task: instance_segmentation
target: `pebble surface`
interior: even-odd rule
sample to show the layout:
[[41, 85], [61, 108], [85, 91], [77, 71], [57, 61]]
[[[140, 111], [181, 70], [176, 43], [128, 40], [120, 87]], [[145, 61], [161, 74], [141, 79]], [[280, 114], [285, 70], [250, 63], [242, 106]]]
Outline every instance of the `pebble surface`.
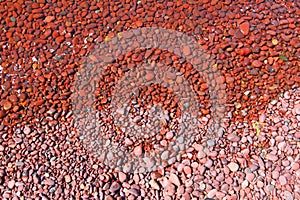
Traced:
[[[189, 1], [79, 1], [75, 2], [55, 0], [49, 1], [42, 0], [30, 1], [19, 0], [0, 2], [0, 189], [0, 199], [180, 199], [283, 199], [300, 199], [300, 167], [299, 163], [300, 135], [300, 62], [300, 43], [299, 39], [300, 7], [298, 1], [230, 1], [205, 0], [200, 3]], [[205, 131], [180, 159], [167, 166], [148, 173], [133, 174], [119, 171], [103, 164], [100, 158], [94, 156], [83, 144], [72, 120], [74, 114], [70, 98], [73, 94], [75, 76], [79, 71], [83, 61], [94, 49], [95, 44], [108, 41], [115, 36], [132, 38], [131, 35], [118, 36], [118, 33], [140, 27], [154, 27], [161, 27], [186, 33], [198, 42], [215, 62], [214, 66], [222, 73], [216, 80], [225, 84], [226, 97], [221, 96], [224, 101], [226, 115], [221, 125], [223, 129], [220, 133], [221, 137], [206, 139]], [[97, 95], [97, 105], [101, 111], [110, 100], [108, 91], [113, 87], [105, 83], [120, 79], [123, 74], [144, 62], [163, 61], [168, 66], [175, 66], [191, 83], [203, 105], [201, 110], [204, 128], [210, 122], [210, 101], [207, 83], [200, 78], [203, 74], [192, 71], [191, 65], [170, 53], [155, 49], [149, 49], [145, 51], [136, 50], [119, 57], [115, 63], [108, 65], [108, 72], [99, 83], [104, 93]], [[169, 119], [161, 120], [162, 125], [176, 117], [176, 103], [172, 104], [172, 99], [165, 99], [165, 95], [156, 95], [155, 90], [167, 92], [163, 88], [141, 90], [141, 96], [150, 96], [154, 102], [164, 102], [166, 108], [173, 112]], [[125, 146], [129, 146], [135, 156], [139, 156], [146, 151], [143, 144], [136, 144], [136, 138], [132, 137], [124, 139]], [[164, 145], [174, 136], [168, 132], [167, 137], [156, 137], [157, 144]], [[182, 79], [173, 73], [166, 74], [165, 80], [182, 83]], [[149, 82], [155, 78], [155, 72], [147, 71], [144, 78]], [[186, 56], [193, 56], [193, 50], [186, 46], [181, 49]], [[134, 122], [143, 123], [142, 119], [138, 117]], [[84, 90], [77, 95], [85, 94]]]

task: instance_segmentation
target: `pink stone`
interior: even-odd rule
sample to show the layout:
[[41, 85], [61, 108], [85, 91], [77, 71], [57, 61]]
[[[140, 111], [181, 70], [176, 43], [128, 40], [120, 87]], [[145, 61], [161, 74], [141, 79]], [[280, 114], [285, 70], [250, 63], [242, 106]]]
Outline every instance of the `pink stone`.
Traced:
[[265, 121], [266, 117], [266, 115], [264, 113], [259, 116], [259, 121], [263, 123]]
[[285, 176], [280, 176], [279, 179], [278, 179], [280, 184], [283, 185], [287, 184], [287, 180]]
[[136, 156], [140, 156], [142, 153], [142, 148], [140, 144], [139, 146], [135, 147], [133, 151], [133, 152]]
[[15, 185], [15, 181], [14, 180], [10, 180], [7, 184], [8, 188], [12, 189]]
[[181, 184], [179, 179], [177, 175], [173, 173], [171, 173], [169, 179], [170, 182], [177, 186], [180, 186]]
[[271, 153], [268, 154], [264, 157], [268, 160], [273, 161], [277, 161], [278, 160], [278, 156], [277, 156], [273, 154], [269, 154]]
[[213, 189], [209, 191], [207, 195], [208, 198], [211, 198], [215, 197], [215, 196], [217, 192], [217, 190], [215, 189]]
[[252, 173], [247, 173], [246, 175], [246, 179], [248, 182], [252, 182], [255, 177], [256, 176]]
[[120, 182], [123, 183], [127, 178], [126, 174], [122, 172], [119, 172], [118, 174]]

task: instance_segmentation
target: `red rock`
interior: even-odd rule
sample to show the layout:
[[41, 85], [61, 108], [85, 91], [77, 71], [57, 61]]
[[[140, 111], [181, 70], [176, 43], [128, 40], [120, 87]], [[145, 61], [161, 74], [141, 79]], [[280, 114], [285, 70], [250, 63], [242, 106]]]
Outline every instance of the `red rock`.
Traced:
[[5, 111], [1, 110], [0, 111], [0, 118], [2, 118], [6, 115]]
[[38, 19], [43, 17], [44, 15], [40, 13], [36, 13], [38, 14], [34, 14], [31, 16], [35, 19]]
[[45, 39], [50, 36], [52, 32], [51, 29], [46, 29], [44, 33], [43, 38]]
[[65, 37], [63, 36], [58, 36], [55, 40], [57, 44], [61, 44], [65, 39]]
[[4, 110], [9, 110], [12, 106], [11, 102], [7, 101], [6, 101], [3, 106]]
[[45, 24], [46, 23], [52, 22], [55, 18], [55, 16], [47, 16], [44, 20]]
[[81, 8], [88, 9], [89, 5], [88, 2], [81, 2], [80, 5]]
[[43, 104], [44, 102], [44, 100], [42, 99], [40, 100], [38, 100], [34, 102], [35, 107], [36, 106], [39, 106]]
[[243, 22], [243, 23], [239, 25], [239, 28], [241, 32], [245, 35], [248, 35], [249, 33], [250, 26], [249, 22]]
[[141, 27], [143, 24], [143, 22], [139, 20], [140, 21], [136, 21], [136, 25], [137, 27]]
[[258, 68], [262, 66], [262, 62], [258, 61], [260, 60], [255, 60], [252, 62], [252, 66]]
[[251, 52], [252, 51], [248, 48], [243, 48], [241, 49], [240, 49], [239, 53], [241, 54], [239, 55], [244, 55], [245, 56], [250, 54]]

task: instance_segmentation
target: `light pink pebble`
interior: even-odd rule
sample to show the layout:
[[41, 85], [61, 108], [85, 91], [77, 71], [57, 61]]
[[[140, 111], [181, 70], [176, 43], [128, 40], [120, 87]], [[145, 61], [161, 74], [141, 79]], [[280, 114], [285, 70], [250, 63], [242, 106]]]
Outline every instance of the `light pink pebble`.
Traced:
[[279, 180], [278, 178], [280, 184], [283, 185], [287, 184], [287, 180], [285, 176], [279, 176]]
[[23, 131], [25, 135], [27, 135], [31, 133], [31, 130], [29, 126], [25, 126]]
[[239, 136], [232, 133], [230, 133], [227, 137], [228, 140], [232, 142], [236, 142], [240, 141], [240, 137]]
[[273, 171], [272, 173], [272, 177], [274, 180], [278, 179], [278, 178], [280, 175], [278, 171]]
[[255, 178], [255, 174], [251, 173], [246, 173], [246, 179], [248, 182], [252, 182], [254, 179]]
[[[277, 142], [281, 142], [284, 141], [284, 137], [279, 135], [275, 137], [275, 139]], [[276, 134], [278, 134], [277, 132]]]
[[195, 143], [193, 146], [195, 149], [195, 150], [199, 152], [199, 151], [203, 151], [203, 146], [200, 144]]
[[265, 121], [266, 117], [266, 115], [264, 113], [259, 116], [259, 121], [263, 123]]
[[286, 146], [286, 142], [284, 140], [282, 143], [281, 141], [278, 145], [278, 149], [282, 151], [284, 150]]
[[286, 160], [284, 160], [283, 162], [282, 160], [282, 164], [285, 168], [286, 167], [290, 165], [290, 161]]
[[264, 183], [262, 181], [258, 180], [256, 184], [257, 186], [257, 187], [261, 188], [264, 187]]
[[264, 157], [268, 160], [273, 161], [277, 161], [278, 160], [278, 156], [277, 156], [273, 154], [269, 154], [271, 153], [268, 154]]
[[142, 148], [140, 144], [139, 146], [135, 147], [133, 151], [133, 152], [136, 156], [140, 156], [142, 153]]
[[203, 175], [206, 169], [204, 166], [200, 165], [198, 168], [200, 175]]
[[300, 131], [298, 131], [294, 134], [295, 136], [295, 137], [299, 139], [300, 137]]
[[125, 145], [129, 146], [133, 144], [132, 140], [128, 139], [130, 138], [125, 138]]
[[226, 192], [229, 190], [229, 185], [227, 184], [223, 184], [221, 187], [221, 191]]
[[213, 189], [209, 191], [207, 195], [208, 198], [211, 198], [215, 197], [215, 196], [217, 192], [217, 190], [215, 189]]
[[300, 104], [296, 104], [294, 107], [295, 113], [299, 115], [300, 115]]
[[179, 179], [177, 175], [173, 173], [171, 173], [169, 179], [169, 181], [177, 186], [180, 186], [181, 184]]
[[241, 185], [243, 189], [247, 188], [249, 184], [248, 180], [244, 180]]
[[185, 174], [190, 175], [192, 173], [192, 169], [188, 166], [185, 166], [184, 169]]
[[119, 172], [118, 174], [120, 182], [123, 183], [127, 178], [126, 174], [122, 172]]
[[299, 168], [299, 163], [295, 162], [294, 163], [293, 162], [291, 166], [294, 171], [298, 170]]
[[232, 162], [228, 164], [228, 168], [233, 172], [237, 172], [239, 168], [239, 165], [237, 163], [233, 162]]
[[277, 124], [279, 121], [280, 123], [281, 118], [278, 116], [277, 116], [273, 118], [274, 123]]
[[282, 126], [283, 131], [287, 133], [289, 130], [289, 128], [285, 125]]
[[7, 184], [8, 188], [12, 189], [15, 185], [15, 181], [14, 180], [10, 180]]
[[210, 168], [212, 167], [213, 163], [214, 162], [210, 159], [208, 159], [205, 164], [205, 167]]
[[217, 200], [218, 199], [223, 199], [225, 196], [226, 195], [222, 192], [217, 192], [215, 196]]

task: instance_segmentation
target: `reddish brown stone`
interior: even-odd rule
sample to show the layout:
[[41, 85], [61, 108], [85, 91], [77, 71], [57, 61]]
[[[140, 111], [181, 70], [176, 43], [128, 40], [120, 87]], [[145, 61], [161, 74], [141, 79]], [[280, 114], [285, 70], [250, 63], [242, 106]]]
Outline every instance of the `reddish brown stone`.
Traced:
[[240, 25], [239, 27], [241, 31], [244, 35], [248, 35], [249, 33], [250, 26], [249, 22], [244, 22], [241, 24]]

